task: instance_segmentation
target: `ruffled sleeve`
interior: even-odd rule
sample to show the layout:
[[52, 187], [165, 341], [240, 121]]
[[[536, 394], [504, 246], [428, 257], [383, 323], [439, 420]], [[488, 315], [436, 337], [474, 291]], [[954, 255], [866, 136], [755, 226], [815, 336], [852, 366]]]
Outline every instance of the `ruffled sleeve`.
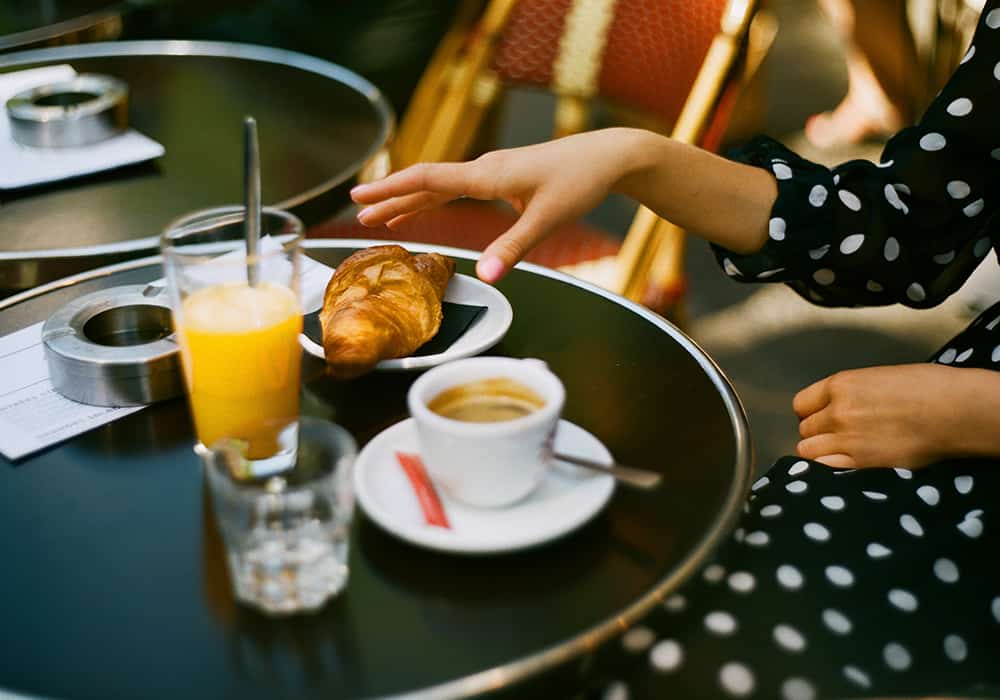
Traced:
[[825, 306], [885, 305], [899, 302], [914, 307], [933, 307], [959, 288], [992, 248], [1000, 242], [1000, 0], [990, 0], [983, 12], [974, 39], [959, 68], [916, 126], [899, 132], [885, 147], [879, 164], [857, 159], [830, 169], [804, 159], [770, 138], [759, 137], [735, 154], [736, 159], [771, 171], [779, 189], [769, 222], [768, 241], [758, 253], [742, 256], [714, 245], [716, 256], [727, 274], [736, 280], [785, 282], [808, 300]]

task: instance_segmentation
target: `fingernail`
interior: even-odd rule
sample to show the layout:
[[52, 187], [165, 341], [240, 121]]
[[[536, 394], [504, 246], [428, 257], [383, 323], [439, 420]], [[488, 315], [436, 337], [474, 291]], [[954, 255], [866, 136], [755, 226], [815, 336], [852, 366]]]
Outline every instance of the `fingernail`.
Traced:
[[479, 277], [483, 280], [489, 282], [497, 281], [503, 275], [505, 268], [504, 264], [498, 257], [488, 257], [480, 260], [477, 265], [477, 272]]
[[358, 194], [362, 194], [371, 187], [367, 184], [360, 184], [353, 187], [350, 191], [352, 197]]
[[363, 224], [367, 224], [367, 220], [372, 214], [372, 207], [366, 207], [360, 211], [357, 215], [357, 219]]

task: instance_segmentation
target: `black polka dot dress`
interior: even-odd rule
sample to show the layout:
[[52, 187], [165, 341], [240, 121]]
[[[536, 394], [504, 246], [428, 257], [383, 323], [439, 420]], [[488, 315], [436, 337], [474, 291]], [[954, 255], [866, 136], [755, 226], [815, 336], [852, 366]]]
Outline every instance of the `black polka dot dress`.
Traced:
[[[898, 468], [843, 470], [786, 456], [754, 484], [738, 528], [699, 575], [596, 657], [591, 697], [618, 700], [630, 698], [780, 698], [785, 700], [912, 695], [1000, 696], [1000, 460], [951, 460], [913, 471]], [[816, 304], [831, 306], [903, 304], [913, 307], [931, 307], [959, 288], [1000, 238], [1000, 0], [988, 0], [963, 63], [917, 126], [900, 132], [888, 143], [879, 164], [858, 160], [830, 169], [808, 162], [768, 138], [756, 139], [740, 152], [740, 159], [771, 171], [780, 185], [765, 247], [746, 257], [717, 247], [715, 252], [726, 274], [740, 281], [782, 281]], [[1000, 302], [930, 358], [942, 364], [1000, 370]]]

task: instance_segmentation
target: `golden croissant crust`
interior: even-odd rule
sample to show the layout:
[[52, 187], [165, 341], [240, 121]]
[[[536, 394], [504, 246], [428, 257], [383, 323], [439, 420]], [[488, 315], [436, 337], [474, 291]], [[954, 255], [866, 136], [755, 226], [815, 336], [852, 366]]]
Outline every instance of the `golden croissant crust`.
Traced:
[[348, 379], [369, 372], [380, 360], [408, 356], [437, 333], [442, 319], [441, 303], [446, 288], [455, 270], [455, 261], [436, 253], [413, 255], [399, 245], [385, 245], [367, 248], [352, 254], [337, 267], [326, 288], [320, 320], [328, 372], [338, 378]]

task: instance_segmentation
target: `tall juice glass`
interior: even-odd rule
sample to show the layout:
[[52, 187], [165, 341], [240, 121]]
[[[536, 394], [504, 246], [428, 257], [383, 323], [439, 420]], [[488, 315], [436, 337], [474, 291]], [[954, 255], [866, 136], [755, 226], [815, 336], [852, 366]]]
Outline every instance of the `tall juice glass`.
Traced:
[[289, 213], [267, 207], [263, 210], [259, 253], [248, 257], [243, 231], [243, 207], [223, 207], [194, 213], [172, 222], [161, 236], [161, 249], [191, 409], [199, 442], [209, 448], [226, 439], [239, 448], [256, 477], [294, 463], [299, 412], [301, 350], [297, 339], [302, 329], [299, 282], [300, 246], [303, 235], [302, 223]]

